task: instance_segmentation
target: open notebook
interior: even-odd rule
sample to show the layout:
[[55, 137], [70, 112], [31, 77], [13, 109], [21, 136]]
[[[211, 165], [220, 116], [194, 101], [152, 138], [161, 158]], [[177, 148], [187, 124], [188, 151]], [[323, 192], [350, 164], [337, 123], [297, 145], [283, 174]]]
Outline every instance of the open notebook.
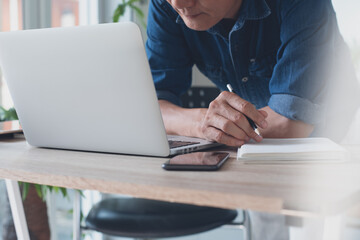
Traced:
[[326, 138], [291, 138], [289, 139], [263, 139], [261, 143], [250, 142], [239, 148], [237, 156], [238, 160], [242, 160], [248, 163], [268, 163], [311, 162], [326, 162], [343, 161], [349, 158], [349, 152], [341, 146]]

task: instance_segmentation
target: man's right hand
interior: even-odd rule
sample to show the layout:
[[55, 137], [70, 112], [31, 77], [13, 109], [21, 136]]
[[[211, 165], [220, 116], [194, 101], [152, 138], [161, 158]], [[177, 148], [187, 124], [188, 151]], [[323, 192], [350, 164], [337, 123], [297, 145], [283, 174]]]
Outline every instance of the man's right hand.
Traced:
[[204, 138], [218, 142], [229, 146], [233, 146], [237, 147], [242, 145], [251, 139], [251, 138], [258, 142], [262, 140], [261, 136], [257, 135], [250, 125], [246, 117], [246, 116], [253, 120], [257, 126], [266, 129], [268, 125], [266, 120], [267, 114], [265, 111], [256, 109], [254, 105], [235, 94], [230, 92], [224, 91], [213, 101], [210, 104], [200, 126], [200, 131]]

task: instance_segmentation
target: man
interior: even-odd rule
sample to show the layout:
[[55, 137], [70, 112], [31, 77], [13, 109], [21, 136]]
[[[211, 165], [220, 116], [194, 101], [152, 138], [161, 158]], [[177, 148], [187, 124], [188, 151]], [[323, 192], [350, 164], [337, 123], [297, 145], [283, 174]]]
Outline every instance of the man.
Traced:
[[[350, 102], [358, 104], [357, 97], [358, 93], [355, 76], [348, 51], [338, 30], [336, 17], [330, 0], [152, 0], [149, 8], [147, 52], [166, 129], [169, 134], [187, 135], [209, 139], [231, 146], [240, 146], [252, 138], [258, 142], [264, 137], [301, 137], [326, 135], [337, 140], [341, 137], [338, 133], [344, 133], [348, 122], [339, 124], [339, 118], [350, 120], [356, 106], [341, 101], [346, 96], [355, 96]], [[223, 91], [210, 105], [207, 109], [187, 109], [180, 107], [180, 97], [191, 85], [191, 69], [194, 64]], [[244, 115], [252, 119], [259, 127], [261, 136], [256, 135]], [[229, 82], [237, 94], [226, 91], [226, 86]], [[338, 130], [334, 133], [325, 132], [330, 128]]]

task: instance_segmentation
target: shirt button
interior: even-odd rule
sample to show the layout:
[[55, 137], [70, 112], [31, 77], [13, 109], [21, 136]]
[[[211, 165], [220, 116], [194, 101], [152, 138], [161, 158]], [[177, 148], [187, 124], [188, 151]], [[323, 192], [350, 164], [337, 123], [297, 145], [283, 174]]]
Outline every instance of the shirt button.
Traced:
[[242, 80], [243, 83], [245, 83], [249, 80], [248, 77], [243, 77]]
[[254, 59], [253, 57], [251, 60], [250, 58], [250, 63], [255, 63], [256, 61], [255, 57]]

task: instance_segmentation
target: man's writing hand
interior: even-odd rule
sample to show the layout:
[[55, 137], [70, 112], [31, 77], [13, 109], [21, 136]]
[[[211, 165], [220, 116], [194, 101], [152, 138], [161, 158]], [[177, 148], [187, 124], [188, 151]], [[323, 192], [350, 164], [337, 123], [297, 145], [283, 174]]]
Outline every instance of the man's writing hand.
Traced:
[[257, 110], [254, 105], [241, 98], [236, 94], [224, 91], [213, 101], [211, 102], [204, 118], [201, 124], [201, 130], [200, 130], [206, 139], [213, 140], [229, 146], [240, 146], [251, 139], [251, 138], [258, 142], [262, 141], [262, 137], [257, 135], [250, 125], [246, 117], [247, 116], [254, 121], [256, 125], [264, 129], [267, 128], [268, 123], [266, 122], [267, 113], [261, 110]]

